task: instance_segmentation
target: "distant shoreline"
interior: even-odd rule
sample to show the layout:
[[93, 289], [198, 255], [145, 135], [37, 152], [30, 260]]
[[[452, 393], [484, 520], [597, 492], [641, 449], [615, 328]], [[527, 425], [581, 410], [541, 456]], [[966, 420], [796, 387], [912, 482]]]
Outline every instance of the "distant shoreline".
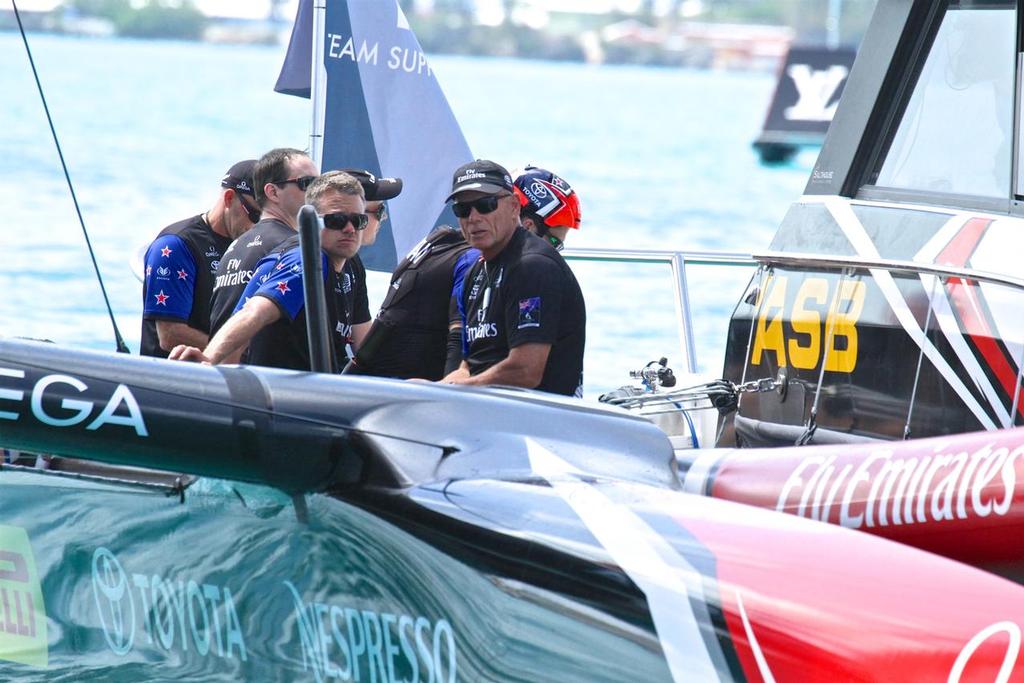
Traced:
[[[589, 30], [570, 36], [509, 24], [494, 26], [446, 23], [440, 16], [412, 21], [414, 30], [426, 54], [539, 59], [544, 61], [770, 72], [777, 68], [792, 39], [792, 32], [782, 26], [744, 27], [695, 23], [705, 31], [734, 33], [733, 44], [726, 49], [713, 47], [721, 39], [706, 40], [694, 30], [682, 38], [677, 34], [654, 35], [658, 30], [633, 22], [617, 31]], [[168, 14], [176, 19], [168, 22], [163, 15], [143, 19], [141, 10], [134, 12], [120, 23], [108, 18], [65, 13], [33, 14], [23, 18], [28, 31], [89, 38], [188, 41], [216, 44], [249, 45], [287, 45], [291, 32], [290, 21], [218, 21], [198, 16], [185, 17], [180, 9]], [[12, 11], [0, 11], [0, 32], [18, 31]]]

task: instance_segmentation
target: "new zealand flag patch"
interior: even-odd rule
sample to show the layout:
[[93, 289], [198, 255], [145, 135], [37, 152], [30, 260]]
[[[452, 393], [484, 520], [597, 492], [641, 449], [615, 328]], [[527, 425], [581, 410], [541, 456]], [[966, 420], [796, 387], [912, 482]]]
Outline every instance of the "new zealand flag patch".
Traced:
[[520, 300], [518, 306], [519, 313], [518, 324], [518, 329], [536, 327], [540, 327], [540, 315], [541, 297], [534, 297]]

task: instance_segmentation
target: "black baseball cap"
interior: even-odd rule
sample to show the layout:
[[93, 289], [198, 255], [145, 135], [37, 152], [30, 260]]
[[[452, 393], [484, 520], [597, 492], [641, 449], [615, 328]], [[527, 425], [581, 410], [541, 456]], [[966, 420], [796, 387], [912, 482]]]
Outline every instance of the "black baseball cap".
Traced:
[[504, 167], [492, 161], [479, 159], [459, 167], [453, 175], [452, 191], [445, 201], [451, 201], [456, 194], [465, 191], [474, 191], [488, 194], [513, 193], [513, 182], [510, 174]]
[[402, 192], [403, 182], [400, 178], [384, 177], [377, 177], [373, 174], [363, 169], [349, 169], [341, 169], [341, 171], [354, 177], [362, 185], [366, 201], [383, 201], [395, 198]]
[[253, 172], [256, 162], [253, 158], [235, 163], [227, 172], [221, 180], [221, 187], [228, 188], [255, 197], [254, 190], [254, 185]]

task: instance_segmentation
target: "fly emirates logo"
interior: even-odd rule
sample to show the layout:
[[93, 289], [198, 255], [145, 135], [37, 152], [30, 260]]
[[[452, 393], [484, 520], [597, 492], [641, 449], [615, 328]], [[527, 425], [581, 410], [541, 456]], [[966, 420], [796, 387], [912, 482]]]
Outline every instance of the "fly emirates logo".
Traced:
[[1011, 449], [986, 445], [974, 452], [942, 453], [940, 447], [934, 454], [915, 457], [896, 457], [889, 451], [878, 451], [857, 463], [837, 464], [838, 456], [816, 456], [803, 459], [788, 477], [776, 503], [776, 509], [816, 520], [837, 523], [848, 528], [868, 528], [982, 518], [992, 515], [1005, 516], [1010, 510], [1017, 490], [1018, 475], [1024, 466], [1024, 445]]
[[468, 327], [466, 331], [468, 342], [471, 343], [479, 339], [497, 337], [498, 332], [496, 323], [480, 323], [476, 325]]

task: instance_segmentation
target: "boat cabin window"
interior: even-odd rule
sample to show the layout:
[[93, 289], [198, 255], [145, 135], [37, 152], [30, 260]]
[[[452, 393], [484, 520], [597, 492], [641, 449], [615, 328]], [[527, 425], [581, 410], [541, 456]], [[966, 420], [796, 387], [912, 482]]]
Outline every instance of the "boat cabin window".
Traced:
[[1007, 199], [1011, 192], [1016, 41], [1016, 3], [980, 2], [953, 0], [944, 15], [933, 43], [874, 184], [880, 188]]

